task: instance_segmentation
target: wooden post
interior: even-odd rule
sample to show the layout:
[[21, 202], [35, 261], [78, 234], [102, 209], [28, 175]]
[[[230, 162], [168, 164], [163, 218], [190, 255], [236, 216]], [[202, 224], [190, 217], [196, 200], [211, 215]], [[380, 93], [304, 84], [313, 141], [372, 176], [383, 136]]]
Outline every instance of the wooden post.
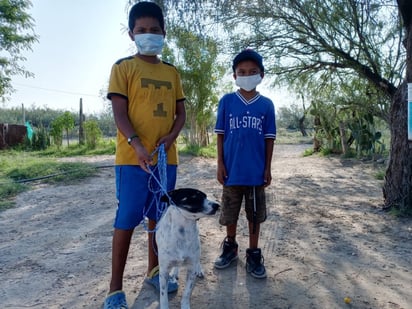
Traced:
[[26, 121], [25, 116], [25, 110], [23, 102], [22, 105], [22, 110], [23, 120], [23, 124], [24, 126]]
[[80, 103], [79, 120], [79, 145], [84, 145], [84, 136], [83, 123], [84, 119], [83, 110], [82, 98], [80, 98]]

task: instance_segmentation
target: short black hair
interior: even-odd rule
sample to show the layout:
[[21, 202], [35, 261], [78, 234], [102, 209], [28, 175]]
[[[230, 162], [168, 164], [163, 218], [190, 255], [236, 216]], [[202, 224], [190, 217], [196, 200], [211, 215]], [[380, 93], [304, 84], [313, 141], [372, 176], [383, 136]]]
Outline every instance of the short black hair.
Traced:
[[143, 17], [150, 17], [154, 18], [158, 20], [161, 28], [162, 28], [163, 32], [165, 32], [164, 25], [164, 18], [163, 13], [160, 7], [156, 4], [152, 2], [143, 1], [135, 4], [131, 9], [129, 13], [129, 19], [128, 24], [130, 32], [134, 30], [136, 20]]
[[263, 60], [262, 56], [252, 49], [246, 49], [242, 51], [234, 58], [232, 68], [234, 73], [236, 70], [236, 68], [239, 63], [243, 61], [250, 60], [256, 63], [262, 72], [264, 72]]

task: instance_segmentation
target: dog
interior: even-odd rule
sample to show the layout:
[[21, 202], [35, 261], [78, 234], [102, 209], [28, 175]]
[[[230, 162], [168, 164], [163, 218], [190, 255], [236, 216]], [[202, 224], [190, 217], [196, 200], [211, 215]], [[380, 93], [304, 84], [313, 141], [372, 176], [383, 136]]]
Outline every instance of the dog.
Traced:
[[185, 288], [182, 295], [181, 304], [181, 309], [190, 309], [190, 299], [197, 275], [202, 278], [203, 274], [200, 264], [200, 256], [201, 252], [198, 226], [197, 220], [205, 216], [214, 215], [220, 206], [218, 203], [207, 199], [206, 194], [198, 190], [189, 188], [184, 188], [171, 191], [160, 199], [163, 202], [169, 203], [157, 225], [156, 236], [159, 265], [160, 301], [160, 309], [168, 309], [168, 293], [167, 289], [168, 279], [173, 280], [177, 280], [178, 270], [178, 266], [185, 266], [187, 270]]

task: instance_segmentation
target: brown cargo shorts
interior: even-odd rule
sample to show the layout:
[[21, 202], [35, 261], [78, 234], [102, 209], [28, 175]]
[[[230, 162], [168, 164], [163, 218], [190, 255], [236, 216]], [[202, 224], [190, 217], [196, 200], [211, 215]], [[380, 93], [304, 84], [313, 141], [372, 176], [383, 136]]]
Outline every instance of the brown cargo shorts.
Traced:
[[266, 219], [266, 204], [265, 191], [263, 186], [223, 186], [222, 200], [222, 204], [219, 221], [220, 224], [225, 226], [237, 223], [244, 197], [245, 203], [245, 207], [246, 217], [249, 222], [254, 222], [254, 210], [256, 207], [256, 223], [263, 223]]

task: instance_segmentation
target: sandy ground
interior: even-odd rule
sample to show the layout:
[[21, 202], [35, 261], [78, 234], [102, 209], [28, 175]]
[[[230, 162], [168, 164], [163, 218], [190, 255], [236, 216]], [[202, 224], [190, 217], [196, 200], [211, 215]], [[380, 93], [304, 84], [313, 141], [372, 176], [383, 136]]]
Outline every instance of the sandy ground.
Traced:
[[[267, 189], [268, 219], [262, 226], [261, 243], [269, 278], [263, 280], [255, 279], [246, 274], [244, 257], [248, 238], [243, 212], [239, 225], [238, 236], [240, 260], [230, 268], [218, 271], [213, 268], [213, 262], [219, 253], [224, 230], [218, 223], [218, 216], [202, 219], [200, 227], [205, 278], [197, 281], [192, 297], [192, 308], [373, 308], [412, 309], [412, 220], [394, 218], [380, 210], [382, 203], [381, 183], [373, 178], [372, 164], [336, 158], [302, 157], [302, 151], [309, 145], [276, 145], [273, 163], [273, 184]], [[76, 184], [63, 186], [37, 185], [33, 190], [17, 195], [17, 207], [0, 213], [0, 308], [101, 308], [107, 291], [110, 274], [112, 223], [116, 205], [114, 190], [114, 174], [112, 168], [102, 168], [98, 175]], [[140, 226], [135, 232], [126, 269], [124, 288], [130, 308], [158, 308], [158, 294], [144, 282], [146, 267], [146, 231]], [[182, 156], [177, 187], [196, 187], [207, 193], [210, 198], [220, 199], [221, 188], [215, 179], [216, 160]], [[181, 287], [176, 294], [170, 296], [171, 307], [178, 309], [184, 280], [181, 275]], [[108, 165], [113, 164], [113, 157], [88, 158], [97, 164]], [[350, 305], [344, 302], [345, 297], [352, 299]]]

